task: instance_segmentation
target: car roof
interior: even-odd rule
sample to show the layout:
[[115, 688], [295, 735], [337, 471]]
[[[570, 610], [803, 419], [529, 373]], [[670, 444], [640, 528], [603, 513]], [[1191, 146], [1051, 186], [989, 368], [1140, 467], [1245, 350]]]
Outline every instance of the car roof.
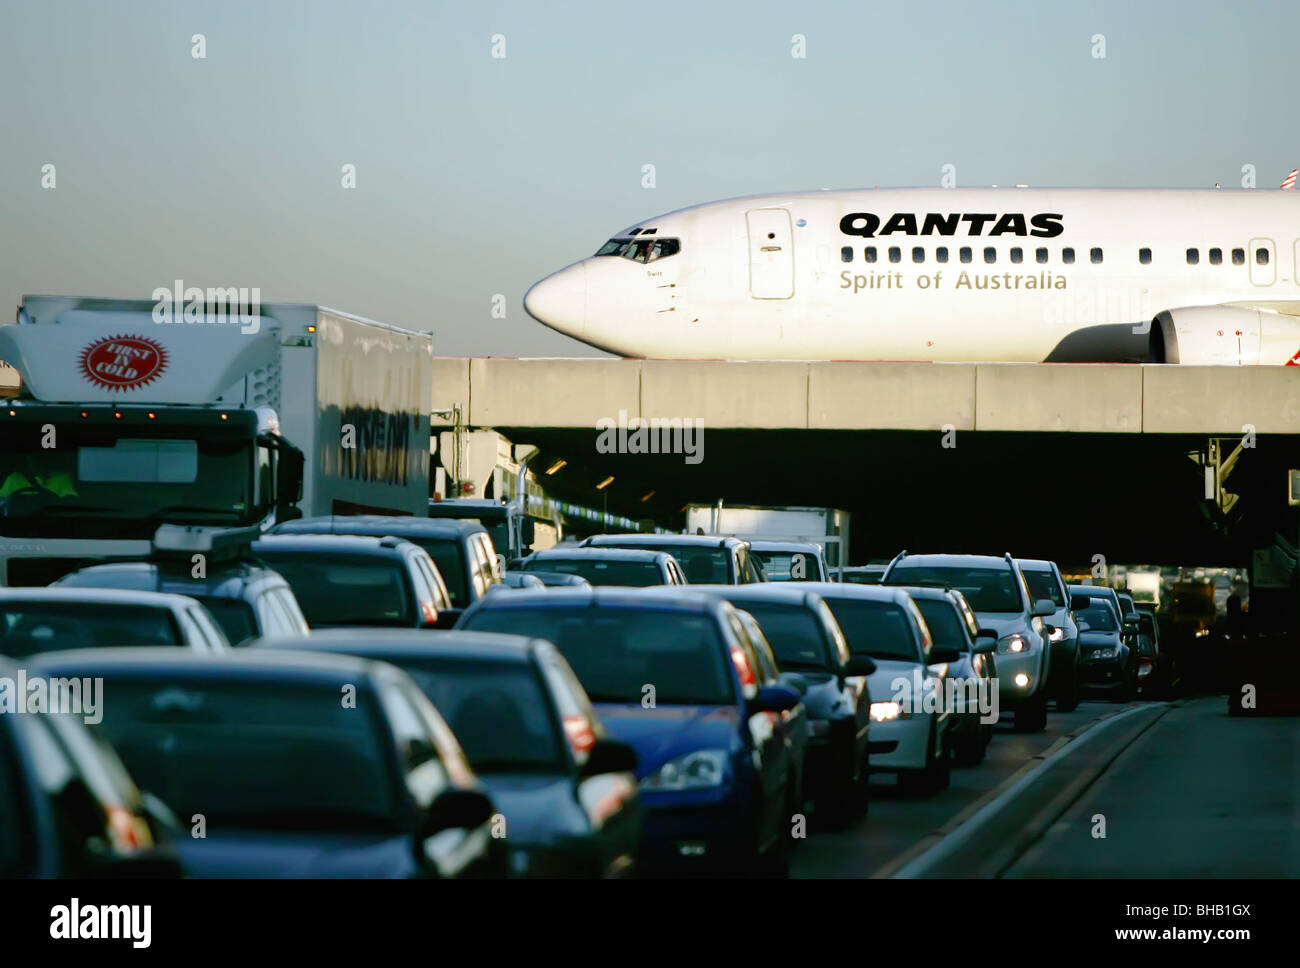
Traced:
[[918, 588], [914, 594], [909, 587], [896, 585], [866, 585], [850, 583], [820, 582], [804, 583], [827, 599], [856, 599], [882, 601], [891, 601], [897, 604], [905, 604], [908, 598], [931, 598], [948, 600], [947, 590], [936, 588]]
[[385, 536], [455, 539], [478, 533], [488, 533], [486, 528], [476, 521], [464, 521], [454, 518], [436, 518], [408, 516], [362, 515], [333, 515], [298, 519], [280, 524], [272, 532], [275, 536], [288, 535], [323, 534]]
[[161, 566], [155, 561], [113, 562], [91, 565], [65, 575], [53, 587], [104, 587], [91, 584], [82, 584], [85, 578], [128, 578], [133, 589], [160, 591], [192, 596], [243, 599], [246, 591], [265, 585], [288, 588], [288, 583], [278, 572], [260, 562], [243, 560], [211, 567], [205, 578], [193, 578], [187, 565]]
[[0, 588], [0, 602], [52, 602], [73, 603], [80, 602], [109, 605], [114, 604], [131, 604], [171, 609], [182, 608], [195, 603], [193, 598], [181, 594], [139, 589], [125, 589], [71, 585], [67, 586]]
[[625, 533], [596, 535], [587, 539], [584, 543], [590, 546], [610, 546], [617, 543], [636, 544], [648, 546], [692, 546], [717, 548], [742, 546], [748, 543], [735, 537], [715, 535]]
[[573, 546], [557, 546], [533, 553], [529, 559], [536, 561], [554, 560], [568, 558], [587, 558], [616, 561], [636, 561], [660, 563], [673, 557], [666, 552], [647, 549], [629, 549], [597, 546], [593, 547]]
[[313, 632], [308, 636], [263, 640], [253, 643], [254, 648], [272, 650], [314, 650], [377, 659], [387, 656], [433, 654], [440, 657], [467, 659], [491, 659], [497, 661], [530, 662], [536, 650], [548, 646], [546, 640], [528, 636], [502, 633], [458, 630], [436, 631], [394, 628], [390, 629], [325, 629]]
[[399, 536], [368, 536], [333, 534], [273, 534], [260, 539], [252, 544], [252, 553], [256, 555], [279, 552], [304, 552], [325, 555], [333, 553], [344, 553], [352, 555], [369, 555], [377, 557], [400, 557], [405, 549], [417, 547]]
[[1004, 557], [991, 555], [953, 554], [936, 553], [932, 554], [908, 554], [895, 562], [895, 566], [903, 566], [909, 563], [918, 562], [928, 565], [979, 568], [1006, 567], [1007, 563]]
[[378, 670], [373, 661], [355, 656], [242, 648], [221, 653], [203, 653], [163, 646], [137, 647], [94, 648], [46, 652], [32, 657], [28, 663], [48, 673], [71, 673], [90, 670], [110, 676], [115, 672], [150, 674], [173, 681], [218, 678], [261, 680], [276, 678], [283, 680], [297, 679], [318, 682], [348, 682], [350, 677], [369, 676]]
[[1053, 570], [1053, 562], [1048, 560], [1040, 559], [1027, 559], [1017, 558], [1016, 560], [1023, 570], [1041, 572], [1049, 572]]
[[[739, 607], [742, 602], [760, 602], [807, 606], [814, 604], [819, 597], [817, 590], [811, 587], [816, 583], [792, 581], [754, 583], [742, 585], [718, 584], [693, 584], [686, 586], [691, 592], [706, 594], [735, 603]], [[646, 589], [644, 593], [670, 595], [679, 590], [670, 586], [665, 586], [658, 589]]]
[[718, 598], [697, 591], [689, 586], [671, 586], [672, 594], [657, 594], [667, 586], [642, 589], [629, 589], [611, 586], [597, 587], [554, 587], [543, 590], [524, 589], [490, 596], [472, 606], [472, 612], [482, 609], [533, 608], [570, 609], [576, 607], [608, 608], [709, 613], [718, 607]]
[[796, 541], [768, 540], [752, 540], [749, 542], [751, 550], [760, 551], [794, 551], [805, 552], [817, 555], [821, 554], [821, 549], [813, 543]]

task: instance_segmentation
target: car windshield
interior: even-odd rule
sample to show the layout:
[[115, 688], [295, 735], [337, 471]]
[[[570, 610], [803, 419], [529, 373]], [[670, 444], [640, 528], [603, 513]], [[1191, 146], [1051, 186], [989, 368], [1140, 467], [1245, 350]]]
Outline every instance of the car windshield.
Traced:
[[437, 708], [455, 734], [472, 766], [477, 773], [516, 772], [563, 772], [569, 768], [550, 703], [538, 674], [529, 663], [395, 656], [386, 659], [408, 672]]
[[400, 828], [398, 801], [390, 771], [392, 740], [374, 715], [366, 715], [368, 700], [361, 698], [355, 708], [339, 701], [335, 684], [306, 685], [258, 678], [245, 681], [167, 681], [123, 674], [106, 682], [101, 729], [141, 788], [158, 796], [182, 818], [202, 814], [213, 829], [232, 826], [284, 830], [388, 831]]
[[825, 627], [817, 614], [802, 604], [794, 605], [743, 601], [736, 604], [750, 612], [758, 622], [772, 649], [783, 671], [811, 670], [816, 671], [831, 671], [831, 665]]
[[174, 646], [183, 644], [177, 626], [169, 610], [155, 606], [125, 604], [108, 602], [28, 601], [0, 601], [0, 654], [18, 658], [61, 649], [121, 646]]
[[422, 538], [413, 540], [427, 551], [434, 560], [444, 580], [453, 607], [464, 609], [470, 604], [468, 577], [464, 562], [465, 549], [459, 539], [435, 539]]
[[915, 662], [920, 661], [920, 654], [906, 615], [902, 608], [893, 602], [836, 598], [828, 598], [827, 601], [847, 640], [852, 654], [864, 654], [872, 658], [902, 660]]
[[1110, 608], [1104, 605], [1092, 605], [1076, 613], [1076, 620], [1081, 630], [1102, 631], [1117, 631], [1114, 614]]
[[570, 607], [486, 607], [467, 615], [463, 627], [469, 630], [522, 634], [549, 640], [558, 646], [594, 703], [641, 704], [652, 687], [656, 705], [732, 705], [736, 700], [731, 674], [726, 664], [719, 631], [712, 617], [667, 609], [597, 608], [582, 605]]
[[1023, 608], [1014, 573], [1007, 566], [986, 567], [944, 566], [919, 564], [910, 566], [905, 561], [898, 564], [889, 574], [889, 585], [918, 584], [941, 585], [957, 589], [963, 593], [976, 613], [1018, 612]]
[[570, 558], [546, 557], [529, 561], [523, 566], [525, 571], [539, 571], [577, 575], [586, 579], [592, 586], [626, 586], [645, 587], [665, 584], [665, 578], [654, 561], [625, 561], [603, 560], [594, 557], [584, 558]]
[[915, 602], [922, 614], [936, 644], [965, 651], [967, 647], [965, 637], [963, 633], [964, 621], [953, 604], [945, 600], [922, 598], [916, 598]]
[[251, 606], [243, 600], [210, 596], [194, 596], [204, 605], [225, 634], [230, 644], [238, 644], [259, 634], [254, 614]]
[[280, 551], [268, 548], [257, 553], [289, 582], [310, 627], [373, 625], [409, 626], [414, 624], [414, 608], [404, 561], [389, 557], [327, 553]]
[[1060, 586], [1051, 572], [1045, 571], [1026, 570], [1021, 569], [1033, 600], [1050, 599], [1058, 608], [1064, 605], [1065, 601], [1061, 591]]
[[792, 551], [767, 551], [750, 549], [750, 555], [757, 560], [769, 581], [813, 580], [818, 581], [823, 579], [817, 558], [811, 553]]

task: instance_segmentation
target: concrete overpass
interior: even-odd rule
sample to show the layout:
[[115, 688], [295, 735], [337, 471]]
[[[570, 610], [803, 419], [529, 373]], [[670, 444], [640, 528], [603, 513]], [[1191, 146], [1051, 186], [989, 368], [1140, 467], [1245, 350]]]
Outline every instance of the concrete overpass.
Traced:
[[[1089, 562], [1097, 553], [1118, 562], [1247, 564], [1252, 549], [1272, 545], [1280, 535], [1294, 543], [1300, 522], [1285, 500], [1286, 470], [1300, 465], [1300, 368], [1181, 367], [1152, 365], [944, 364], [837, 362], [755, 362], [580, 359], [442, 358], [434, 363], [434, 409], [447, 412], [440, 429], [493, 428], [512, 440], [542, 447], [535, 469], [562, 457], [570, 463], [545, 483], [571, 500], [606, 501], [611, 511], [670, 524], [686, 502], [835, 505], [853, 512], [853, 561], [891, 555], [901, 547], [1012, 551]], [[671, 454], [604, 453], [597, 445], [599, 421], [617, 420], [621, 411], [630, 418], [699, 419], [705, 429], [704, 459], [694, 466]], [[1224, 500], [1206, 502], [1204, 469], [1188, 455], [1209, 455], [1211, 438], [1219, 438], [1223, 457], [1247, 440], [1224, 488]], [[594, 485], [610, 475], [615, 482], [597, 493]]]

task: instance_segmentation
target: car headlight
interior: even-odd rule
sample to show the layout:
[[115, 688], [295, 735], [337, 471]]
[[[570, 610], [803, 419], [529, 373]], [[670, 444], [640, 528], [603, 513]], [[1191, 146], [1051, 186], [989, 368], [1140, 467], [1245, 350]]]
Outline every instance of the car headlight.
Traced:
[[1062, 642], [1065, 638], [1065, 629], [1060, 626], [1055, 626], [1049, 636], [1049, 641], [1053, 643]]
[[897, 701], [883, 701], [881, 702], [873, 702], [870, 707], [870, 719], [875, 722], [885, 722], [908, 718], [910, 713]]
[[646, 776], [640, 783], [641, 789], [658, 791], [712, 788], [723, 784], [726, 774], [727, 752], [720, 749], [705, 749], [695, 751], [675, 758], [665, 763], [654, 773]]
[[998, 640], [996, 650], [998, 654], [1017, 654], [1029, 651], [1031, 644], [1025, 637], [1018, 633], [1013, 633]]

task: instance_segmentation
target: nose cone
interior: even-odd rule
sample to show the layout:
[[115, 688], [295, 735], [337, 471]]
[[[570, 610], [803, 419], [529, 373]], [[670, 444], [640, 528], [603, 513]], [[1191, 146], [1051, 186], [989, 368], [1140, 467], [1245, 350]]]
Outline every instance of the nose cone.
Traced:
[[534, 284], [526, 293], [524, 299], [524, 308], [531, 316], [548, 327], [576, 338], [582, 338], [585, 329], [587, 292], [585, 263], [577, 263], [555, 273]]

